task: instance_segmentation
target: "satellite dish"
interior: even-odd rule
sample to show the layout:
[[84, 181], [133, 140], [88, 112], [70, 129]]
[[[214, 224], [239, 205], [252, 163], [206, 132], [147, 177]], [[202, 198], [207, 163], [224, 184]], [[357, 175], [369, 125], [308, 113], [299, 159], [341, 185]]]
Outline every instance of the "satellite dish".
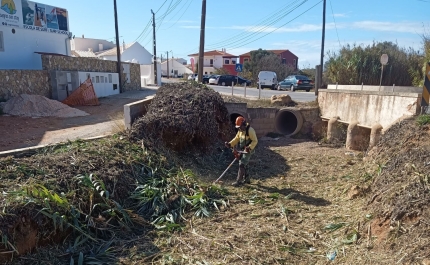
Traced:
[[388, 55], [387, 54], [383, 54], [380, 59], [380, 61], [382, 65], [386, 65], [388, 62]]

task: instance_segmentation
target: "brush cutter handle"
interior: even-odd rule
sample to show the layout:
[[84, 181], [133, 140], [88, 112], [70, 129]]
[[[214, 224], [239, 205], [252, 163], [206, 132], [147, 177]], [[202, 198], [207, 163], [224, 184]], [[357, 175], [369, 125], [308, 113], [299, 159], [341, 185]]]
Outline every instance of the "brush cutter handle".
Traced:
[[227, 168], [221, 175], [218, 179], [214, 181], [214, 184], [218, 182], [226, 173], [229, 169], [236, 161], [237, 160], [239, 159], [235, 158]]

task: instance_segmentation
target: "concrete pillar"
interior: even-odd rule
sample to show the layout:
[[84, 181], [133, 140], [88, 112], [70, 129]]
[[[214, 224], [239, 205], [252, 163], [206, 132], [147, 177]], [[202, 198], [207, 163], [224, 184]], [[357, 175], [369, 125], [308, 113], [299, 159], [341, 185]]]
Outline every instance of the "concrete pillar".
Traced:
[[360, 147], [360, 134], [359, 125], [358, 127], [359, 122], [357, 121], [353, 121], [349, 123], [347, 131], [346, 146], [347, 149], [350, 150], [358, 150]]
[[339, 118], [338, 117], [334, 117], [329, 120], [327, 130], [327, 139], [329, 142], [333, 140], [338, 138], [340, 135], [341, 134], [338, 121]]
[[380, 139], [382, 132], [383, 127], [378, 123], [372, 126], [370, 135], [369, 150], [375, 146], [376, 146]]

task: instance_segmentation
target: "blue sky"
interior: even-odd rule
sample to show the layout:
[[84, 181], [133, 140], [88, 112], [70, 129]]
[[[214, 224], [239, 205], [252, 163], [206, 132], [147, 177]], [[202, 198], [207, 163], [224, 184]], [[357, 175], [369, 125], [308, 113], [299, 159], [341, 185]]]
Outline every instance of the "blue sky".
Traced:
[[[226, 48], [227, 52], [237, 55], [259, 48], [268, 49], [288, 49], [299, 57], [299, 68], [313, 66], [319, 63], [321, 40], [322, 10], [322, 0], [207, 0], [207, 9], [205, 50], [209, 50]], [[430, 33], [430, 20], [426, 11], [430, 10], [430, 0], [327, 0], [325, 51], [337, 51], [342, 44], [369, 44], [375, 41], [393, 41], [404, 47], [413, 47], [417, 49], [422, 47], [421, 36], [424, 32]], [[128, 43], [137, 40], [152, 53], [152, 25], [146, 28], [152, 16], [151, 9], [157, 12], [156, 16], [157, 32], [157, 56], [166, 51], [172, 51], [174, 56], [189, 59], [186, 55], [198, 52], [201, 11], [201, 0], [118, 0], [119, 32], [120, 40]], [[71, 1], [43, 0], [42, 3], [66, 8], [69, 12], [69, 25], [73, 34], [80, 37], [83, 33], [86, 37], [114, 40], [115, 34], [113, 8], [113, 0], [75, 0]]]

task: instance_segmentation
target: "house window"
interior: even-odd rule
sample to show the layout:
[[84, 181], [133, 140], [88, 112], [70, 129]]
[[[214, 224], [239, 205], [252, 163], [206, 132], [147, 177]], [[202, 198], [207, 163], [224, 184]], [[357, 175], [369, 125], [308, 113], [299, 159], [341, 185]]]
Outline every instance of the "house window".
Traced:
[[295, 58], [293, 61], [294, 68], [295, 66], [297, 69], [296, 60]]
[[3, 33], [4, 32], [0, 31], [0, 52], [3, 52], [4, 50], [4, 46]]
[[95, 84], [95, 77], [93, 77], [91, 79], [93, 84], [94, 82]]
[[108, 83], [108, 79], [109, 78], [105, 77], [105, 83]]
[[112, 83], [112, 74], [110, 74], [108, 75], [109, 81], [109, 83]]
[[96, 76], [96, 83], [99, 83], [100, 82], [99, 77], [100, 76]]
[[232, 60], [232, 64], [236, 64], [236, 60]]
[[224, 62], [224, 64], [228, 65], [229, 63], [230, 65], [230, 60], [226, 59]]
[[104, 77], [102, 76], [100, 76], [100, 83], [104, 83]]
[[205, 72], [205, 75], [207, 75], [207, 72]]
[[244, 62], [248, 62], [249, 60], [250, 59], [246, 58], [245, 57]]
[[210, 59], [210, 66], [213, 66], [213, 59]]
[[89, 79], [91, 78], [90, 73], [87, 73], [86, 75], [88, 80]]
[[282, 64], [286, 64], [286, 58], [282, 58]]

